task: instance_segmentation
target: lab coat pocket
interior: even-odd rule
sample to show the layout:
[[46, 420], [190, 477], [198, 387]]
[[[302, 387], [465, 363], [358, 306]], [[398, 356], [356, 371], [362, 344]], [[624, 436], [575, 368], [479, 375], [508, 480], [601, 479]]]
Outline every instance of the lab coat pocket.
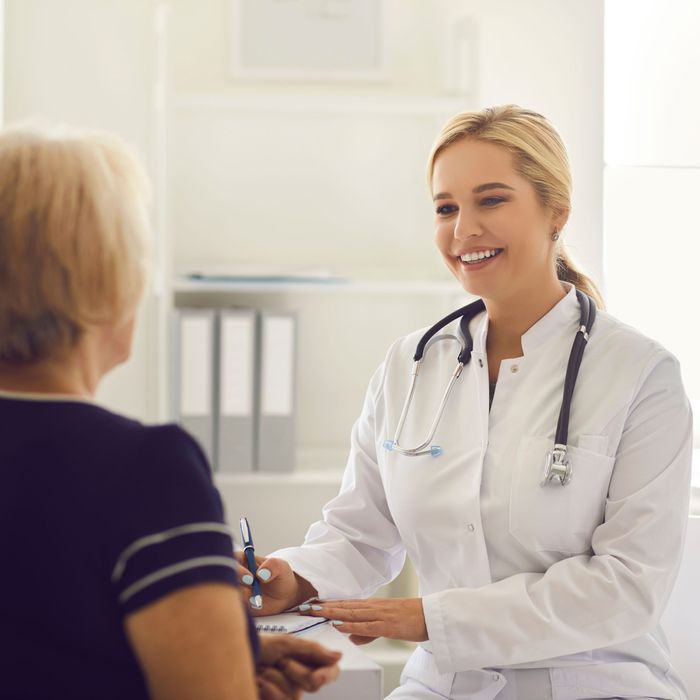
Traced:
[[523, 438], [520, 444], [512, 477], [510, 496], [510, 533], [525, 547], [534, 552], [553, 551], [569, 554], [580, 554], [590, 550], [592, 535], [597, 526], [603, 522], [606, 498], [615, 458], [580, 447], [569, 446], [568, 455], [571, 465], [571, 480], [563, 487], [557, 480], [541, 487], [547, 453], [553, 448], [552, 438], [529, 436]]

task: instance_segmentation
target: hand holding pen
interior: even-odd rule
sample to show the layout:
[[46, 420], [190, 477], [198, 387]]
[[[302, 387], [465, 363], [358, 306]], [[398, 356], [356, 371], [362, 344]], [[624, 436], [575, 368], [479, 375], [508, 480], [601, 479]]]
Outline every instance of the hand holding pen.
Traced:
[[263, 604], [260, 586], [260, 575], [262, 578], [262, 570], [258, 572], [251, 530], [248, 521], [246, 517], [240, 517], [240, 527], [242, 539], [244, 556], [248, 567], [249, 573], [242, 577], [243, 582], [252, 585], [252, 594], [249, 599], [251, 607], [257, 610], [262, 609]]
[[[254, 552], [251, 527], [247, 519], [243, 517], [240, 520], [244, 550], [234, 553], [240, 565], [240, 575], [242, 583], [251, 589], [248, 596], [252, 615], [272, 615], [288, 610], [317, 595], [316, 590], [304, 579], [293, 572], [288, 562], [281, 559], [257, 556]], [[259, 603], [261, 607], [255, 607]]]

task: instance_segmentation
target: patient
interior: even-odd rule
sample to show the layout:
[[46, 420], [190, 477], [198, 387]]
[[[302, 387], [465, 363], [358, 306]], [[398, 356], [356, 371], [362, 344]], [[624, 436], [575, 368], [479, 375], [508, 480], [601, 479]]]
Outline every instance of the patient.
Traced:
[[303, 690], [314, 690], [337, 676], [338, 655], [308, 641], [286, 636], [257, 637], [241, 601], [231, 536], [205, 459], [198, 445], [176, 425], [148, 427], [100, 408], [91, 400], [103, 375], [129, 357], [136, 312], [146, 279], [147, 181], [139, 164], [121, 142], [103, 134], [19, 127], [0, 132], [0, 572], [0, 698], [16, 698], [230, 700], [298, 698]]

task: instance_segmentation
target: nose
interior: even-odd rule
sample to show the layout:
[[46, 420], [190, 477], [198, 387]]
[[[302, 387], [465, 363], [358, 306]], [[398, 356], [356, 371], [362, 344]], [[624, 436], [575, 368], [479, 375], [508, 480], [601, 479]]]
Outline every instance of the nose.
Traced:
[[453, 234], [454, 239], [458, 241], [464, 241], [474, 236], [480, 236], [482, 233], [481, 229], [476, 218], [469, 213], [466, 208], [462, 207], [460, 210], [454, 225]]

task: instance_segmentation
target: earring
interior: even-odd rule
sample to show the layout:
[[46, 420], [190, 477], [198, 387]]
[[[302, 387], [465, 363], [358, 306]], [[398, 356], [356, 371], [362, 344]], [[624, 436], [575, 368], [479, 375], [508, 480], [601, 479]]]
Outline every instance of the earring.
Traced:
[[556, 228], [553, 232], [551, 237], [553, 241], [557, 241], [559, 238], [559, 233], [557, 229]]

